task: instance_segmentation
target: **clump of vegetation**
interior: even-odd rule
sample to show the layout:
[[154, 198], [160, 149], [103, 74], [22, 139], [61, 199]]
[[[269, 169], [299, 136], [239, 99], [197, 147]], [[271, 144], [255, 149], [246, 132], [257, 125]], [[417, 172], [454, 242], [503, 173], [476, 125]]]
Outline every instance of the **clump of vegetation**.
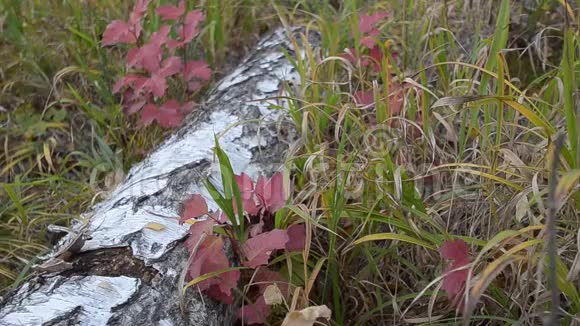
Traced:
[[[181, 123], [185, 114], [193, 110], [195, 103], [191, 101], [182, 103], [174, 99], [169, 99], [157, 105], [166, 95], [170, 84], [172, 94], [180, 93], [176, 78], [178, 75], [182, 85], [186, 85], [181, 93], [192, 92], [198, 90], [202, 86], [201, 82], [211, 80], [211, 71], [206, 62], [202, 60], [184, 60], [188, 45], [200, 34], [199, 25], [204, 19], [203, 13], [199, 10], [193, 10], [186, 13], [185, 1], [180, 1], [179, 6], [165, 5], [156, 9], [156, 13], [165, 21], [170, 23], [161, 26], [157, 31], [153, 32], [147, 42], [142, 41], [142, 20], [148, 10], [149, 0], [137, 1], [127, 22], [116, 20], [109, 24], [103, 35], [102, 45], [106, 46], [118, 44], [125, 44], [134, 45], [127, 51], [126, 69], [135, 69], [135, 73], [128, 73], [113, 86], [113, 93], [117, 93], [126, 87], [123, 96], [123, 107], [125, 113], [130, 114], [141, 112], [141, 122], [146, 126], [156, 121], [163, 127], [178, 127]], [[178, 39], [173, 39], [169, 35], [172, 31], [178, 35]]]
[[[257, 8], [271, 8], [283, 25], [297, 24], [321, 33], [321, 49], [295, 39], [297, 58], [292, 61], [302, 80], [288, 89], [288, 115], [301, 136], [287, 159], [288, 193], [277, 192], [274, 202], [263, 199], [265, 179], [254, 184], [246, 175], [235, 176], [228, 164], [222, 164], [223, 193], [206, 184], [222, 213], [208, 212], [206, 203], [197, 195], [185, 202], [181, 222], [193, 223], [188, 245], [194, 260], [212, 263], [190, 265], [188, 287], [195, 286], [214, 299], [238, 305], [245, 324], [284, 321], [288, 326], [297, 313], [314, 307], [311, 325], [317, 317], [331, 318], [338, 326], [393, 323], [452, 324], [540, 324], [548, 315], [568, 325], [580, 322], [580, 241], [580, 157], [578, 82], [580, 77], [578, 5], [563, 1], [546, 2], [534, 7], [504, 0], [472, 8], [470, 2], [426, 1], [295, 1], [253, 2], [237, 7], [227, 0], [204, 1], [205, 26], [199, 34], [210, 61], [217, 68], [238, 22], [244, 32], [251, 31], [251, 17]], [[10, 112], [10, 129], [18, 126], [21, 148], [3, 156], [11, 179], [4, 186], [3, 196], [10, 202], [2, 213], [3, 228], [16, 231], [5, 251], [14, 267], [27, 263], [42, 245], [28, 240], [42, 228], [47, 206], [37, 187], [53, 187], [53, 193], [67, 193], [57, 166], [52, 145], [68, 135], [62, 127], [70, 118], [54, 103], [41, 113], [42, 125], [16, 110]], [[126, 153], [155, 142], [150, 133], [145, 139], [143, 124], [155, 120], [169, 127], [181, 120], [148, 115], [143, 105], [124, 96], [126, 107], [140, 106], [142, 123], [126, 118], [108, 86], [114, 81], [94, 78], [94, 82], [58, 88], [60, 106], [74, 104], [96, 130], [91, 153], [69, 155], [83, 160], [65, 173], [84, 173], [77, 183], [81, 189], [91, 189], [88, 176], [97, 183], [118, 166], [126, 167], [137, 157]], [[151, 94], [146, 100], [162, 109], [167, 102], [159, 102], [167, 88], [150, 82], [161, 67], [178, 67], [183, 72], [162, 76], [186, 88], [191, 80], [183, 76], [188, 62], [173, 58], [168, 39], [163, 36], [165, 51], [154, 51], [156, 68], [128, 64], [144, 75], [122, 80], [117, 86]], [[84, 50], [99, 59], [58, 74], [58, 83], [71, 72], [82, 71], [95, 78], [106, 78], [107, 57], [94, 38], [74, 27]], [[187, 26], [186, 3], [163, 4], [160, 16]], [[116, 34], [105, 34], [105, 43], [120, 41], [138, 42], [127, 34], [130, 23], [115, 23]], [[222, 250], [226, 241], [234, 248], [234, 265]], [[144, 36], [164, 30], [153, 19]], [[172, 112], [181, 112], [183, 97], [170, 104]], [[72, 215], [79, 203], [67, 205], [63, 220]], [[0, 270], [11, 280], [16, 279], [15, 267]], [[99, 108], [95, 103], [109, 103], [114, 114]], [[289, 249], [288, 242], [304, 237], [304, 242]], [[216, 145], [216, 153], [222, 163], [228, 160]], [[25, 35], [12, 26], [8, 35]], [[82, 193], [83, 205], [89, 202], [88, 191]], [[269, 183], [280, 185], [278, 173]], [[177, 43], [189, 38], [178, 32]], [[512, 30], [525, 25], [525, 32]]]
[[[7, 0], [0, 2], [0, 54], [4, 63], [0, 66], [0, 134], [2, 141], [0, 156], [0, 253], [0, 293], [19, 284], [28, 276], [37, 255], [47, 250], [55, 240], [53, 235], [47, 234], [46, 226], [50, 224], [66, 225], [70, 219], [79, 217], [91, 204], [104, 198], [123, 178], [128, 169], [172, 131], [154, 124], [144, 125], [159, 120], [174, 126], [181, 121], [183, 111], [188, 111], [199, 98], [203, 89], [191, 92], [198, 77], [202, 83], [211, 74], [201, 59], [183, 63], [180, 73], [188, 71], [187, 84], [176, 74], [166, 78], [170, 87], [163, 102], [150, 102], [159, 108], [150, 111], [145, 122], [135, 115], [127, 116], [122, 103], [128, 98], [113, 92], [114, 86], [125, 74], [147, 72], [133, 67], [128, 72], [123, 46], [103, 47], [102, 38], [109, 22], [130, 16], [134, 3], [120, 3], [112, 0], [82, 1]], [[239, 5], [236, 1], [228, 0], [221, 6], [220, 1], [186, 2], [186, 11], [205, 12], [206, 16], [194, 32], [199, 33], [186, 49], [177, 49], [175, 53], [188, 60], [207, 55], [212, 65], [218, 67], [213, 75], [222, 76], [226, 62], [243, 54], [243, 45], [256, 39], [254, 32], [268, 26], [275, 16], [266, 15], [258, 20], [254, 19], [257, 8]], [[171, 24], [172, 20], [163, 18], [164, 11], [173, 16], [180, 9], [178, 2], [153, 1], [142, 18], [140, 40], [144, 42], [163, 24]], [[178, 28], [188, 17], [179, 17], [174, 24]], [[234, 27], [234, 21], [245, 21], [243, 28]], [[154, 4], [163, 8], [161, 14], [156, 14]], [[225, 61], [225, 52], [232, 54]], [[161, 111], [171, 114], [158, 116]]]

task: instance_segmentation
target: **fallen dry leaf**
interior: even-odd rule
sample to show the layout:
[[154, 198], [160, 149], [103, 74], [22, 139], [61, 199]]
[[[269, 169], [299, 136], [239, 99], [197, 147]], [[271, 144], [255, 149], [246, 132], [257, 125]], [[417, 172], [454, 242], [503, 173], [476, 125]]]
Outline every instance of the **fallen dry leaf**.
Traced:
[[281, 326], [313, 326], [318, 318], [324, 318], [327, 320], [329, 320], [331, 316], [331, 311], [325, 304], [320, 306], [315, 306], [306, 308], [299, 311], [292, 311], [287, 314]]
[[157, 231], [161, 231], [165, 229], [166, 228], [165, 225], [158, 223], [153, 222], [149, 222], [143, 227], [145, 228]]
[[282, 294], [280, 290], [277, 285], [273, 284], [267, 286], [263, 294], [265, 301], [267, 305], [273, 305], [282, 304], [284, 299]]

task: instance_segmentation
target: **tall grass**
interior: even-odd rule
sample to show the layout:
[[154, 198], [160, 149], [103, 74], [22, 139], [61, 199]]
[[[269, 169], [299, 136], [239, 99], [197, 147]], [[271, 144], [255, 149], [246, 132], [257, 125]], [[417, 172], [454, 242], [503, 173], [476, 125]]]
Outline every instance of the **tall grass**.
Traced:
[[[307, 266], [324, 258], [316, 289], [309, 298], [315, 303], [331, 305], [336, 324], [376, 324], [409, 322], [452, 323], [462, 319], [447, 319], [456, 315], [441, 289], [442, 262], [437, 249], [446, 238], [462, 238], [471, 245], [472, 257], [467, 303], [457, 315], [467, 321], [484, 324], [497, 322], [538, 324], [552, 304], [546, 300], [547, 273], [543, 273], [547, 209], [553, 204], [548, 201], [549, 158], [557, 132], [565, 133], [568, 139], [556, 165], [559, 180], [557, 245], [558, 249], [557, 277], [559, 287], [565, 295], [559, 310], [565, 324], [578, 322], [577, 269], [579, 248], [576, 239], [579, 226], [577, 153], [578, 141], [575, 79], [578, 75], [578, 32], [570, 28], [561, 28], [556, 34], [564, 47], [563, 56], [532, 58], [537, 62], [544, 62], [545, 68], [534, 76], [516, 76], [506, 54], [519, 50], [509, 48], [514, 36], [507, 27], [519, 9], [508, 0], [494, 8], [493, 23], [489, 25], [483, 12], [479, 22], [469, 26], [450, 23], [448, 16], [461, 14], [438, 1], [407, 1], [405, 7], [386, 0], [360, 9], [357, 1], [345, 1], [340, 10], [307, 19], [309, 28], [321, 31], [323, 44], [321, 60], [316, 58], [316, 51], [306, 46], [305, 58], [294, 62], [302, 78], [302, 87], [291, 94], [290, 115], [301, 134], [300, 145], [291, 159], [298, 187], [291, 214], [315, 222], [310, 252], [314, 257]], [[358, 42], [350, 34], [358, 13], [389, 9], [394, 16], [382, 25], [381, 40], [392, 39], [401, 57], [397, 67], [383, 66], [387, 73], [373, 74], [340, 58], [341, 50]], [[389, 116], [388, 102], [377, 90], [394, 81], [406, 83], [405, 106], [401, 117]], [[356, 108], [350, 95], [355, 89], [374, 89], [376, 104], [365, 108]], [[384, 137], [382, 147], [367, 143], [366, 136]], [[477, 25], [488, 31], [487, 37], [468, 35]], [[386, 145], [389, 140], [396, 142], [395, 148]], [[556, 3], [553, 9], [565, 14]], [[529, 85], [518, 80], [533, 80]], [[406, 10], [413, 5], [419, 11]]]

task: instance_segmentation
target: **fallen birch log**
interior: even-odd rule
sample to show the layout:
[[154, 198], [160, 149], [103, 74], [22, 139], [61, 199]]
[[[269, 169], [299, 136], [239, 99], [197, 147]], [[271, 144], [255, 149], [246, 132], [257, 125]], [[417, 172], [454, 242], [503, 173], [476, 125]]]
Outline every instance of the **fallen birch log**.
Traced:
[[[284, 111], [271, 109], [270, 104], [285, 105], [281, 99], [284, 81], [300, 83], [298, 74], [284, 55], [283, 49], [292, 55], [296, 55], [285, 30], [279, 29], [260, 41], [254, 50], [237, 69], [220, 81], [210, 93], [205, 103], [188, 117], [182, 128], [161, 145], [142, 162], [131, 169], [123, 183], [118, 186], [108, 199], [97, 205], [84, 218], [73, 225], [72, 231], [61, 240], [41, 266], [46, 273], [34, 277], [4, 299], [0, 312], [0, 325], [232, 325], [236, 319], [235, 310], [206, 298], [194, 291], [189, 291], [185, 298], [185, 312], [179, 308], [179, 280], [188, 259], [188, 251], [180, 244], [187, 235], [187, 226], [178, 224], [177, 216], [184, 198], [193, 193], [203, 194], [211, 209], [218, 209], [202, 185], [203, 177], [219, 175], [219, 166], [213, 156], [214, 136], [223, 133], [219, 143], [229, 157], [236, 173], [244, 172], [255, 178], [259, 173], [270, 174], [280, 168], [292, 137], [292, 132], [279, 133], [280, 123], [285, 119]], [[310, 43], [318, 43], [317, 35], [309, 34]], [[295, 37], [304, 30], [293, 30]]]

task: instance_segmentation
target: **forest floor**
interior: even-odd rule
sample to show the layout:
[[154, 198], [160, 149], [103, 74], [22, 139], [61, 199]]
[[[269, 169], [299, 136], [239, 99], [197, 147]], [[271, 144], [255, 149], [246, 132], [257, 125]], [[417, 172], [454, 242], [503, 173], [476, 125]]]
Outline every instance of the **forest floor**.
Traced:
[[[343, 0], [191, 0], [186, 6], [204, 11], [205, 19], [190, 51], [208, 63], [213, 73], [208, 84], [180, 96], [199, 102], [211, 84], [232, 69], [262, 35], [276, 26], [300, 26], [321, 33], [321, 48], [306, 47], [301, 59], [294, 61], [303, 83], [289, 86], [289, 117], [301, 137], [285, 161], [295, 190], [284, 214], [292, 214], [318, 222], [309, 239], [310, 254], [301, 261], [315, 277], [308, 302], [331, 307], [333, 323], [341, 325], [392, 324], [455, 324], [463, 318], [475, 324], [539, 324], [553, 307], [551, 274], [557, 282], [560, 316], [566, 324], [580, 325], [580, 105], [578, 85], [580, 78], [579, 1], [478, 1], [386, 0], [369, 1]], [[103, 31], [112, 20], [128, 18], [133, 4], [114, 0], [0, 0], [0, 211], [0, 291], [8, 290], [25, 280], [37, 255], [47, 251], [55, 240], [47, 231], [48, 224], [65, 225], [109, 193], [135, 163], [173, 132], [154, 123], [146, 126], [138, 115], [126, 115], [113, 86], [125, 72], [122, 48], [102, 46]], [[151, 18], [143, 29], [147, 35], [157, 30], [160, 20]], [[156, 0], [155, 5], [173, 2]]]

